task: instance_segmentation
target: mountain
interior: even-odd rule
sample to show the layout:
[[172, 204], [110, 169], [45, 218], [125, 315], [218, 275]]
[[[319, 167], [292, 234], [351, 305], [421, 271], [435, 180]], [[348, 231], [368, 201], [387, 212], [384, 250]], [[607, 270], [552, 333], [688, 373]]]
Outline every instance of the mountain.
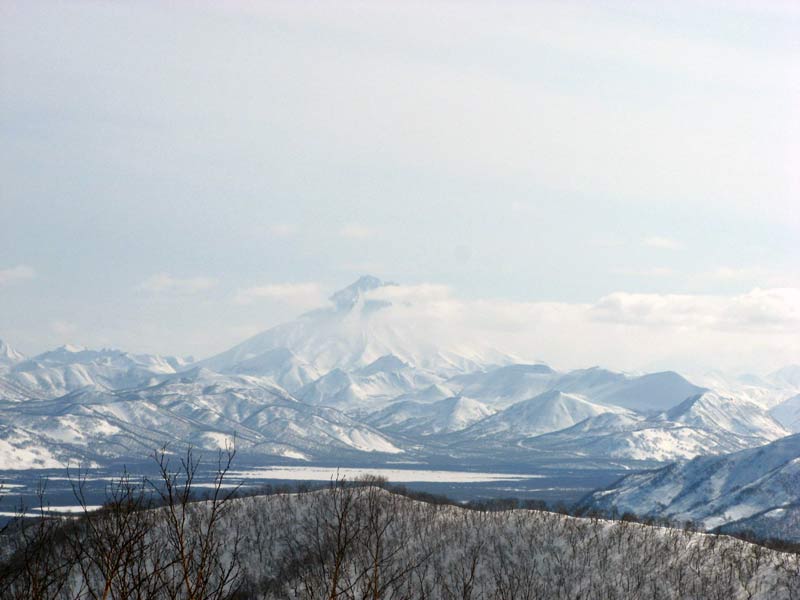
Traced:
[[559, 374], [548, 366], [543, 364], [512, 364], [489, 370], [485, 372], [481, 371], [452, 377], [445, 384], [452, 389], [458, 389], [460, 394], [500, 408], [534, 397], [552, 388]]
[[605, 511], [632, 512], [636, 514], [699, 522], [706, 529], [722, 528], [727, 531], [742, 531], [765, 528], [765, 521], [782, 522], [781, 537], [800, 542], [800, 435], [792, 435], [763, 446], [723, 455], [698, 457], [687, 463], [674, 464], [658, 470], [630, 475], [621, 480], [608, 489], [592, 493], [582, 501], [582, 506]]
[[766, 409], [771, 409], [791, 397], [800, 393], [800, 387], [793, 387], [783, 378], [791, 374], [789, 368], [782, 370], [783, 377], [779, 375], [781, 370], [765, 377], [749, 374], [735, 376], [718, 371], [712, 371], [701, 376], [697, 379], [705, 388], [713, 390], [722, 395], [740, 398], [746, 398], [760, 405]]
[[337, 407], [342, 410], [349, 411], [364, 410], [373, 411], [380, 408], [392, 399], [419, 390], [428, 389], [442, 380], [431, 372], [415, 368], [393, 355], [386, 355], [359, 369], [354, 370], [349, 373], [337, 368], [295, 392], [299, 400], [312, 404]]
[[37, 435], [11, 425], [0, 425], [0, 465], [3, 469], [14, 470], [45, 469], [58, 468], [70, 462], [78, 462], [78, 455], [60, 451], [45, 441], [40, 440]]
[[768, 375], [767, 380], [778, 387], [795, 389], [800, 391], [800, 365], [788, 365]]
[[266, 377], [280, 387], [292, 392], [318, 379], [322, 375], [315, 367], [307, 363], [285, 348], [275, 348], [238, 363], [224, 372], [228, 373]]
[[479, 422], [463, 431], [461, 437], [472, 441], [484, 439], [495, 441], [531, 437], [567, 428], [585, 419], [605, 413], [627, 414], [626, 409], [596, 404], [576, 395], [563, 393], [557, 390], [551, 390], [535, 397], [515, 404]]
[[35, 397], [54, 398], [87, 386], [98, 386], [110, 389], [132, 388], [157, 382], [163, 376], [175, 373], [187, 366], [180, 358], [143, 354], [134, 354], [118, 350], [106, 349], [96, 351], [70, 345], [66, 345], [17, 363], [2, 375], [8, 386], [15, 385], [29, 390]]
[[23, 401], [35, 397], [36, 393], [22, 384], [14, 381], [8, 380], [0, 373], [0, 401]]
[[796, 433], [800, 432], [800, 393], [784, 401], [771, 409], [768, 414], [789, 431]]
[[49, 450], [53, 456], [74, 455], [97, 461], [120, 457], [145, 457], [166, 443], [191, 446], [212, 450], [222, 447], [236, 434], [237, 449], [244, 456], [281, 456], [307, 459], [333, 456], [337, 454], [372, 452], [395, 454], [403, 451], [383, 434], [333, 409], [308, 405], [297, 401], [283, 390], [261, 380], [244, 376], [226, 376], [198, 368], [191, 371], [172, 375], [154, 386], [126, 391], [111, 391], [98, 386], [85, 387], [57, 399], [0, 404], [0, 426], [13, 426], [18, 434], [28, 436], [19, 451], [32, 444]]
[[[324, 460], [353, 455], [365, 462], [387, 460], [383, 455], [409, 453], [405, 460], [491, 462], [503, 464], [569, 459], [570, 463], [615, 468], [626, 460], [653, 463], [735, 451], [764, 444], [790, 432], [764, 410], [794, 395], [795, 369], [789, 366], [765, 377], [724, 378], [725, 389], [702, 387], [673, 372], [627, 374], [597, 367], [560, 372], [543, 363], [523, 363], [482, 343], [454, 346], [441, 339], [433, 327], [413, 318], [418, 288], [404, 288], [367, 276], [331, 295], [329, 304], [257, 335], [220, 354], [193, 365], [173, 357], [64, 346], [28, 359], [4, 344], [0, 345], [0, 427], [14, 428], [3, 454], [10, 461], [15, 447], [31, 451], [24, 460], [35, 465], [77, 454], [98, 462], [142, 456], [167, 439], [208, 449], [219, 446], [236, 433], [241, 451], [263, 462], [278, 456]], [[796, 419], [791, 402], [773, 413], [794, 429]]]
[[677, 373], [665, 372], [633, 376], [596, 367], [560, 373], [543, 364], [513, 364], [486, 371], [454, 376], [445, 382], [448, 386], [458, 389], [461, 394], [501, 408], [533, 397], [547, 391], [556, 389], [566, 393], [576, 394], [596, 403], [617, 406], [652, 414], [672, 407], [691, 395], [699, 393], [705, 389], [691, 383]]
[[765, 444], [789, 433], [757, 405], [749, 401], [724, 398], [709, 391], [689, 398], [671, 410], [649, 417], [634, 413], [621, 414], [615, 413], [591, 417], [571, 427], [542, 436], [526, 442], [526, 446], [556, 455], [649, 461], [664, 461], [687, 460], [703, 454], [722, 454]]
[[456, 396], [434, 402], [424, 403], [409, 401], [394, 402], [386, 408], [369, 416], [366, 420], [374, 427], [388, 432], [405, 434], [411, 436], [425, 436], [459, 431], [494, 414], [494, 410], [481, 402], [461, 396]]
[[394, 403], [404, 402], [408, 401], [418, 403], [431, 403], [458, 395], [453, 388], [442, 383], [438, 383], [403, 394], [393, 399]]
[[394, 285], [366, 275], [330, 297], [330, 305], [307, 313], [294, 320], [263, 332], [222, 353], [203, 361], [202, 366], [221, 372], [228, 372], [240, 363], [250, 360], [270, 350], [287, 349], [322, 374], [338, 369], [349, 371], [362, 368], [387, 355], [392, 355], [403, 362], [418, 368], [444, 373], [455, 374], [484, 369], [488, 366], [513, 362], [513, 358], [477, 343], [474, 347], [447, 348], [441, 341], [429, 338], [412, 323], [397, 316], [398, 308], [388, 301], [371, 297], [376, 293], [389, 289]]
[[758, 405], [745, 399], [737, 399], [721, 396], [713, 392], [703, 392], [687, 399], [679, 405], [659, 415], [658, 419], [709, 430], [717, 429], [740, 436], [761, 438], [764, 442], [787, 436], [790, 432], [783, 427]]
[[562, 376], [555, 384], [563, 391], [577, 393], [585, 396], [594, 402], [618, 406], [650, 414], [671, 408], [691, 395], [701, 393], [704, 389], [691, 383], [677, 373], [669, 371], [635, 376], [617, 373], [595, 367], [590, 369], [573, 371]]
[[5, 342], [4, 340], [0, 339], [0, 370], [14, 365], [25, 360], [25, 356]]

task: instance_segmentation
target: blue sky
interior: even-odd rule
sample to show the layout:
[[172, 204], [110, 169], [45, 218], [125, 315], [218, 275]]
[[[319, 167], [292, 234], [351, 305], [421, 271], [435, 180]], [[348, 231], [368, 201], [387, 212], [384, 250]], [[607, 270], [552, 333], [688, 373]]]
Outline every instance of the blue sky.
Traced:
[[[8, 0], [0, 10], [0, 336], [30, 354], [64, 342], [205, 356], [323, 301], [327, 294], [366, 272], [412, 286], [443, 285], [449, 300], [528, 315], [531, 306], [560, 306], [566, 315], [625, 297], [615, 305], [614, 331], [567, 316], [555, 332], [530, 331], [513, 342], [535, 356], [577, 366], [591, 362], [631, 368], [691, 363], [760, 369], [800, 360], [800, 209], [800, 115], [800, 9], [792, 2], [509, 2], [505, 3], [49, 2]], [[656, 324], [641, 315], [685, 313], [687, 304], [706, 311], [694, 320]], [[661, 351], [636, 351], [656, 335]], [[592, 350], [570, 351], [576, 340], [591, 341]], [[780, 290], [765, 300], [753, 290]]]

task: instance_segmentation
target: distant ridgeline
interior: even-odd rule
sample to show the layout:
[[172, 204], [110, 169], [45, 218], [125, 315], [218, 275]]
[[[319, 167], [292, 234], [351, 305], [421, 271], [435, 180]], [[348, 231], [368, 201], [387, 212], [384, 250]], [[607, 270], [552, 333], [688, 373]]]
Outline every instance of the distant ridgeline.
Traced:
[[[461, 468], [630, 470], [634, 476], [589, 501], [598, 507], [691, 518], [711, 527], [728, 527], [748, 518], [747, 527], [767, 531], [773, 522], [785, 536], [796, 530], [788, 497], [800, 497], [800, 486], [789, 465], [800, 456], [795, 444], [778, 442], [800, 430], [800, 367], [785, 367], [766, 377], [729, 377], [716, 373], [693, 382], [674, 372], [635, 374], [613, 372], [599, 367], [561, 372], [541, 363], [530, 363], [479, 342], [448, 347], [423, 328], [409, 327], [396, 313], [415, 298], [394, 301], [395, 286], [365, 276], [332, 296], [330, 304], [259, 334], [216, 356], [195, 363], [172, 357], [66, 346], [29, 358], [0, 341], [0, 470], [57, 469], [67, 463], [107, 466], [147, 456], [167, 442], [215, 451], [236, 436], [239, 455], [251, 464], [312, 464], [377, 466], [401, 463]], [[787, 494], [758, 494], [759, 504], [748, 503], [743, 494], [728, 494], [703, 477], [715, 465], [713, 457], [733, 452], [740, 469], [726, 478], [732, 489], [758, 489], [760, 472], [745, 465], [763, 460], [750, 449], [781, 448], [771, 460], [781, 477], [772, 483]], [[694, 504], [671, 492], [693, 484], [703, 490]], [[643, 470], [669, 466], [666, 472], [638, 474]]]

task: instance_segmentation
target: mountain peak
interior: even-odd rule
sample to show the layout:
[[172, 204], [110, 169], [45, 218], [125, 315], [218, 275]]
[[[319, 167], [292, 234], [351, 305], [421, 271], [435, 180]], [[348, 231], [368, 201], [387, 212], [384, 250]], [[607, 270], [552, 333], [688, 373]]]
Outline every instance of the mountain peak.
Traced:
[[[337, 308], [347, 310], [355, 306], [360, 299], [368, 292], [375, 289], [396, 284], [389, 282], [385, 282], [373, 276], [366, 275], [361, 277], [356, 281], [348, 286], [336, 292], [329, 298]], [[381, 303], [384, 306], [389, 303]]]
[[0, 363], [10, 364], [14, 364], [24, 360], [24, 355], [9, 345], [4, 340], [0, 339]]

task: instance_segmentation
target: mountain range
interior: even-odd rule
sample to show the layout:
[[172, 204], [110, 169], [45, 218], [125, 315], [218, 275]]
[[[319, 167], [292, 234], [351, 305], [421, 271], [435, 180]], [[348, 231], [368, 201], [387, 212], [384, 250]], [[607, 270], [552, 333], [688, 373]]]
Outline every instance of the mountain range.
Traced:
[[[483, 462], [532, 465], [546, 456], [549, 462], [584, 460], [634, 469], [665, 467], [686, 481], [698, 476], [690, 465], [727, 461], [725, 456], [748, 457], [775, 446], [791, 454], [790, 433], [800, 431], [800, 367], [783, 367], [768, 375], [732, 377], [716, 372], [691, 380], [675, 372], [625, 374], [597, 367], [562, 372], [544, 363], [530, 363], [484, 344], [448, 346], [394, 316], [390, 284], [367, 276], [330, 296], [330, 304], [266, 331], [198, 363], [170, 356], [131, 353], [112, 349], [92, 350], [69, 345], [28, 358], [5, 342], [0, 342], [0, 469], [48, 468], [78, 460], [100, 465], [123, 459], [142, 458], [167, 442], [214, 450], [236, 437], [237, 449], [252, 462], [294, 461], [380, 464], [401, 461], [422, 465], [458, 461], [472, 467]], [[669, 498], [656, 492], [651, 474], [636, 474], [619, 490], [596, 499], [606, 509], [609, 502], [648, 512], [655, 506], [639, 498]], [[670, 499], [666, 513], [683, 516], [692, 512]], [[720, 527], [710, 511], [706, 523]]]

